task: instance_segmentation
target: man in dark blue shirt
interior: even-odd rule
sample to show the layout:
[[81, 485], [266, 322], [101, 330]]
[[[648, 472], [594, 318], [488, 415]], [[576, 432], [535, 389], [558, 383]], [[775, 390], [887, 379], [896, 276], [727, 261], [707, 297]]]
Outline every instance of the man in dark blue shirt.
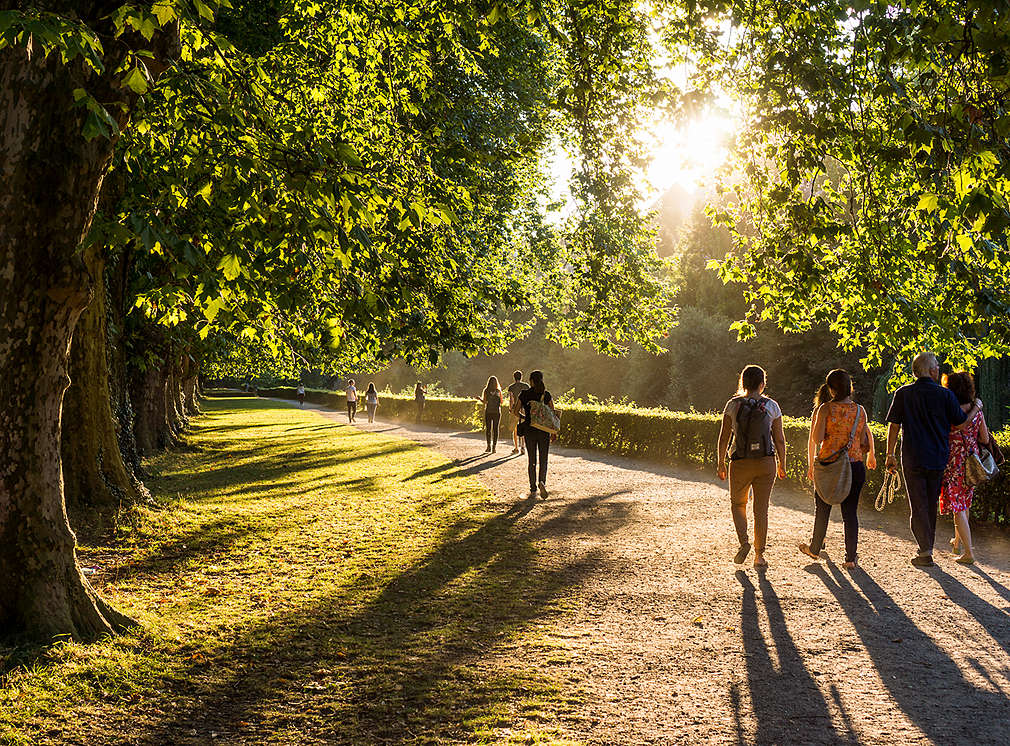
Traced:
[[933, 352], [922, 352], [913, 361], [913, 372], [917, 378], [916, 382], [899, 388], [895, 393], [886, 418], [888, 423], [886, 469], [895, 473], [898, 467], [895, 453], [899, 432], [902, 437], [902, 470], [911, 511], [910, 526], [918, 545], [918, 553], [911, 561], [914, 566], [924, 567], [933, 566], [932, 555], [936, 525], [937, 510], [942, 478], [949, 456], [949, 434], [951, 429], [961, 429], [969, 423], [982, 404], [977, 399], [971, 412], [965, 413], [953, 392], [939, 385], [939, 365]]

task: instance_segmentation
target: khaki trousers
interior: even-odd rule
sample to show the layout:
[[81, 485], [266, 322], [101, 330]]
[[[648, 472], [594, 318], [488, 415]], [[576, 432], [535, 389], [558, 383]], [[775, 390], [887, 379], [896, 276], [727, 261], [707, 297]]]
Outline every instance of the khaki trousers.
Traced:
[[747, 506], [751, 493], [753, 493], [754, 537], [754, 547], [757, 554], [763, 552], [766, 545], [770, 496], [776, 477], [776, 461], [774, 456], [760, 458], [732, 460], [729, 465], [729, 487], [733, 520], [740, 544], [748, 543]]

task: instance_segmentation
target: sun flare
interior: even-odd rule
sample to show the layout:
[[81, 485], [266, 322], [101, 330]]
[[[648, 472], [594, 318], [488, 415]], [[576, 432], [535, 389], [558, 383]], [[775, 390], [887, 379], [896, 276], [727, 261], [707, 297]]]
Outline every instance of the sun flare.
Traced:
[[675, 124], [665, 119], [652, 126], [646, 140], [650, 145], [652, 160], [646, 172], [651, 187], [661, 193], [676, 185], [690, 192], [698, 191], [712, 183], [718, 168], [724, 164], [729, 155], [735, 124], [731, 117], [724, 115], [710, 115]]

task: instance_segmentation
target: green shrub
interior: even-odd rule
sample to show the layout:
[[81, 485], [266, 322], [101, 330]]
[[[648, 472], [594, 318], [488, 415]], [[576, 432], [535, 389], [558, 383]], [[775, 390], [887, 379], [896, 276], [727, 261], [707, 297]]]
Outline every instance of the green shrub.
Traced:
[[[680, 412], [629, 406], [573, 403], [559, 407], [562, 423], [559, 444], [568, 447], [593, 450], [669, 464], [694, 464], [714, 472], [721, 415]], [[473, 431], [482, 429], [481, 404], [473, 399], [430, 396], [426, 401], [422, 422]], [[1010, 525], [1010, 477], [1001, 476], [977, 490], [972, 512], [977, 519]], [[808, 419], [783, 417], [788, 454], [787, 473], [789, 482], [804, 489], [812, 488], [806, 477], [806, 454], [809, 425]], [[879, 465], [877, 470], [869, 472], [863, 492], [864, 501], [873, 502], [880, 488], [883, 475], [884, 453], [887, 425], [870, 423], [876, 441]], [[380, 394], [379, 414], [384, 419], [413, 421], [417, 412], [412, 397]], [[305, 393], [307, 401], [340, 410], [346, 409], [345, 394], [310, 390]], [[297, 398], [293, 388], [259, 390], [261, 395], [289, 399]], [[1002, 448], [1010, 455], [1010, 429], [995, 436]]]

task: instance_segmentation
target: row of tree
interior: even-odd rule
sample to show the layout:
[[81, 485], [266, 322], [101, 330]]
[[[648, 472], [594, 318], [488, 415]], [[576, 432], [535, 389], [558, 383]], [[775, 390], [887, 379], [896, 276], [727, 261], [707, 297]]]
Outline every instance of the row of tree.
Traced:
[[[140, 458], [175, 441], [196, 408], [199, 373], [252, 365], [279, 370], [393, 358], [435, 361], [444, 349], [497, 349], [541, 318], [559, 339], [588, 339], [603, 348], [650, 340], [669, 321], [669, 304], [627, 170], [636, 156], [625, 144], [643, 113], [668, 95], [650, 64], [648, 16], [620, 2], [539, 2], [510, 7], [441, 0], [423, 2], [159, 0], [140, 2], [22, 2], [0, 14], [0, 145], [6, 176], [0, 188], [0, 512], [0, 632], [89, 639], [130, 623], [98, 597], [78, 568], [67, 510], [81, 521], [106, 508], [145, 499]], [[579, 213], [559, 227], [543, 220], [542, 154], [556, 141], [585, 154], [573, 188]]]

